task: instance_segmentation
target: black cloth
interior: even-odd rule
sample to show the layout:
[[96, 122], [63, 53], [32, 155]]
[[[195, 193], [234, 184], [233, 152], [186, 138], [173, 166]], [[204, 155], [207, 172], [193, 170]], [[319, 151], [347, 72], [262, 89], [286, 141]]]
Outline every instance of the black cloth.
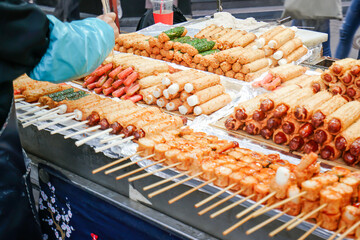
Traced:
[[[136, 31], [137, 31], [152, 25], [155, 24], [153, 16], [153, 11], [152, 9], [148, 9], [142, 17], [138, 23]], [[173, 13], [174, 11], [173, 18], [173, 24], [175, 24], [187, 21], [181, 10], [174, 5], [173, 6]]]
[[64, 22], [70, 22], [74, 20], [79, 20], [80, 18], [80, 12], [79, 10], [80, 0], [58, 0], [58, 2], [55, 9], [54, 14], [55, 17]]
[[29, 4], [19, 0], [0, 0], [0, 130], [0, 239], [40, 239], [40, 232], [38, 222], [36, 218], [34, 206], [30, 201], [33, 197], [29, 180], [29, 173], [25, 165], [20, 141], [17, 129], [16, 117], [14, 112], [8, 114], [11, 108], [13, 91], [12, 82], [15, 78], [32, 69], [36, 66], [48, 48], [49, 42], [48, 36], [49, 28], [49, 22], [45, 14], [33, 4]]

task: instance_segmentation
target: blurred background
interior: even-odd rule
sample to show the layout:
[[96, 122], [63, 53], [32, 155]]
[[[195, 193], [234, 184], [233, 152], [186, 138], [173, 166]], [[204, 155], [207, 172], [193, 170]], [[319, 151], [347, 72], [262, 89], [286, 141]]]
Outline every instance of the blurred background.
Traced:
[[[258, 20], [265, 21], [272, 21], [281, 17], [284, 7], [283, 9], [284, 0], [222, 0], [223, 11], [231, 12], [235, 17], [244, 19], [248, 17], [253, 17]], [[118, 4], [122, 7], [119, 11], [121, 32], [132, 32], [136, 30], [136, 27], [141, 17], [146, 12], [145, 4], [145, 0], [118, 0]], [[178, 0], [178, 6], [187, 19], [191, 19], [200, 18], [206, 16], [210, 16], [217, 11], [217, 0]], [[78, 0], [79, 4], [80, 18], [83, 18], [96, 16], [102, 13], [102, 6], [100, 0]], [[331, 20], [330, 25], [330, 37], [331, 49], [334, 55], [339, 39], [339, 30], [343, 21], [335, 20]], [[54, 14], [55, 8], [60, 0], [33, 0], [33, 2], [37, 4], [48, 14]], [[358, 31], [354, 39], [350, 57], [357, 58], [358, 51], [360, 47], [360, 31]], [[350, 4], [351, 0], [342, 0], [342, 6], [344, 17]]]

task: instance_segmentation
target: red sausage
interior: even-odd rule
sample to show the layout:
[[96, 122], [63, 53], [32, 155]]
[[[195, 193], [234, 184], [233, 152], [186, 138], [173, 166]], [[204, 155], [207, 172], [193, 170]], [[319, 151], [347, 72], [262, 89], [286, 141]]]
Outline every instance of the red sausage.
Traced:
[[123, 95], [125, 94], [125, 87], [122, 87], [118, 89], [113, 92], [112, 91], [112, 96], [115, 97], [119, 98]]
[[103, 89], [110, 88], [112, 84], [114, 81], [114, 79], [110, 78], [108, 78], [104, 84], [102, 86]]
[[105, 119], [102, 119], [99, 123], [101, 127], [100, 129], [104, 130], [109, 128], [110, 126], [107, 120], [108, 119], [103, 118]]
[[113, 86], [116, 90], [117, 89], [123, 84], [124, 80], [123, 79], [120, 79], [116, 80], [116, 81], [112, 83], [112, 88]]
[[121, 72], [122, 68], [122, 66], [118, 66], [118, 67], [111, 71], [108, 75], [109, 77], [115, 79], [117, 75]]
[[87, 121], [88, 119], [89, 121], [87, 124], [90, 126], [96, 125], [100, 120], [100, 117], [98, 113], [97, 112], [93, 112], [87, 117]]
[[127, 89], [126, 90], [126, 95], [131, 96], [135, 94], [140, 88], [140, 85], [138, 84], [136, 84], [132, 86]]
[[340, 66], [336, 64], [334, 64], [333, 68], [333, 72], [336, 74], [340, 74], [342, 70], [342, 66]]
[[262, 128], [264, 129], [261, 129], [260, 133], [263, 138], [268, 140], [269, 139], [271, 138], [273, 134], [273, 130], [271, 130], [267, 128]]
[[301, 149], [301, 148], [304, 144], [304, 139], [299, 136], [295, 136], [294, 139], [293, 137], [289, 143], [289, 147], [291, 151], [296, 151]]
[[274, 107], [274, 102], [270, 99], [266, 99], [262, 101], [260, 105], [260, 109], [264, 112], [266, 112], [272, 110]]
[[321, 130], [316, 130], [314, 135], [314, 139], [317, 143], [322, 144], [326, 141], [327, 141], [327, 135], [325, 131]]
[[351, 145], [350, 149], [350, 153], [355, 156], [360, 156], [360, 138], [357, 138]]
[[339, 138], [338, 136], [335, 140], [335, 146], [338, 150], [342, 151], [346, 149], [347, 145], [347, 142], [345, 138], [341, 136]]
[[253, 114], [253, 119], [256, 121], [260, 121], [264, 120], [266, 116], [264, 112], [260, 110], [255, 110]]
[[236, 127], [236, 120], [234, 118], [230, 117], [231, 118], [226, 119], [225, 124], [225, 126], [227, 130], [237, 130], [235, 129]]
[[115, 89], [112, 87], [108, 87], [110, 88], [103, 89], [103, 94], [106, 96], [110, 95]]
[[302, 125], [299, 130], [299, 134], [302, 138], [306, 138], [312, 135], [314, 130], [313, 126], [309, 123], [305, 123], [307, 124]]
[[286, 135], [282, 132], [278, 132], [274, 137], [274, 141], [275, 143], [280, 145], [281, 144], [285, 143], [287, 140], [287, 139]]
[[304, 149], [303, 151], [307, 154], [311, 153], [312, 152], [317, 152], [319, 147], [317, 143], [313, 140], [311, 140], [304, 145]]
[[94, 83], [92, 83], [87, 86], [88, 89], [91, 90], [95, 88], [96, 88], [96, 82]]
[[334, 156], [335, 153], [333, 148], [329, 146], [325, 146], [321, 151], [320, 154], [323, 159], [329, 160], [335, 157]]
[[354, 165], [356, 163], [357, 159], [357, 157], [353, 155], [349, 152], [348, 151], [343, 154], [343, 159], [347, 165]]
[[247, 123], [245, 127], [245, 130], [248, 134], [252, 135], [256, 135], [258, 134], [260, 130], [259, 128], [254, 125], [256, 124], [251, 123]]
[[331, 82], [332, 81], [332, 77], [329, 73], [325, 73], [327, 74], [324, 74], [324, 80], [328, 82]]
[[140, 138], [145, 137], [145, 132], [141, 129], [135, 131], [133, 136], [134, 136], [136, 140]]
[[328, 128], [329, 132], [334, 134], [340, 131], [341, 129], [341, 124], [340, 120], [336, 119], [332, 119], [329, 121]]
[[353, 98], [356, 94], [356, 90], [354, 88], [350, 87], [351, 88], [347, 88], [346, 93], [349, 97]]
[[127, 137], [128, 137], [134, 134], [134, 132], [136, 129], [136, 127], [135, 126], [130, 124], [131, 125], [129, 125], [122, 129], [121, 134], [124, 134], [126, 138]]
[[95, 87], [94, 92], [98, 94], [102, 93], [102, 89], [103, 91], [102, 87], [97, 87], [99, 88], [96, 88]]
[[312, 89], [314, 93], [318, 93], [321, 89], [321, 87], [319, 83], [315, 83], [312, 85]]
[[344, 76], [343, 76], [341, 80], [346, 84], [350, 83], [352, 80], [352, 76], [348, 73]]
[[110, 133], [113, 134], [119, 134], [122, 130], [123, 129], [122, 125], [121, 125], [117, 122], [115, 122], [109, 126], [113, 129]]
[[356, 80], [355, 83], [355, 84], [359, 89], [360, 87], [360, 80]]
[[97, 81], [99, 78], [98, 76], [91, 76], [85, 81], [86, 85], [87, 85], [91, 84]]
[[295, 110], [294, 115], [298, 120], [305, 120], [307, 117], [307, 111], [306, 109], [301, 107], [297, 107]]
[[129, 86], [138, 78], [139, 74], [136, 72], [131, 73], [125, 80], [124, 83], [125, 86]]
[[351, 74], [356, 75], [358, 75], [360, 72], [360, 67], [355, 65], [355, 67], [354, 65], [351, 69]]
[[270, 129], [276, 129], [280, 126], [281, 122], [281, 119], [273, 117], [272, 116], [269, 120], [268, 118], [267, 124], [267, 128]]
[[119, 79], [124, 79], [133, 72], [133, 69], [130, 67], [127, 68], [121, 72], [117, 75]]
[[289, 107], [284, 104], [279, 104], [281, 105], [277, 106], [274, 112], [274, 117], [278, 118], [282, 118], [282, 117], [286, 116], [287, 110], [288, 112]]
[[96, 76], [100, 76], [111, 70], [113, 68], [113, 64], [112, 63], [108, 63], [110, 64], [107, 64], [100, 68], [94, 71], [91, 75]]
[[244, 120], [248, 117], [244, 110], [240, 109], [236, 110], [235, 114], [235, 118], [240, 121], [243, 120]]
[[294, 133], [295, 129], [295, 125], [291, 122], [287, 122], [289, 121], [285, 122], [282, 125], [282, 129], [284, 132], [285, 133], [290, 135], [290, 134]]
[[96, 83], [96, 87], [98, 88], [103, 86], [103, 85], [106, 81], [107, 80], [107, 76], [105, 75], [103, 75]]
[[320, 127], [323, 123], [326, 116], [322, 113], [319, 111], [313, 114], [311, 122], [314, 127], [316, 128]]
[[134, 95], [128, 98], [128, 100], [130, 100], [135, 103], [143, 99], [143, 96], [139, 94], [135, 95]]

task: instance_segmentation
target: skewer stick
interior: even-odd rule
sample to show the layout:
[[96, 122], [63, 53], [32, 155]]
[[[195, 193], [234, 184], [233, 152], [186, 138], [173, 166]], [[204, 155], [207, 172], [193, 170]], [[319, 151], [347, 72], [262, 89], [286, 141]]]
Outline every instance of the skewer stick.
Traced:
[[80, 146], [89, 141], [103, 135], [111, 132], [113, 130], [110, 128], [105, 130], [104, 130], [100, 132], [96, 133], [95, 134], [85, 138], [81, 140], [76, 141], [75, 144], [75, 145], [79, 147]]
[[75, 114], [73, 113], [67, 113], [69, 114], [64, 114], [57, 117], [61, 117], [60, 118], [53, 121], [49, 123], [44, 124], [37, 127], [39, 131], [40, 130], [44, 129], [46, 128], [57, 124], [63, 122], [67, 121], [74, 118], [75, 116]]
[[197, 208], [201, 206], [215, 198], [228, 190], [236, 185], [236, 183], [234, 183], [230, 185], [220, 191], [219, 191], [216, 193], [201, 201], [196, 204], [195, 205], [196, 209]]
[[147, 186], [142, 189], [145, 191], [146, 191], [155, 187], [159, 186], [172, 180], [183, 176], [190, 173], [191, 171], [192, 170], [187, 170], [189, 171], [183, 172], [174, 176], [170, 178], [164, 179], [160, 181], [153, 184]]
[[346, 237], [349, 233], [356, 229], [360, 224], [360, 221], [359, 221], [353, 225], [349, 228], [343, 233], [341, 234], [339, 238], [337, 238], [337, 240], [341, 240]]
[[131, 155], [114, 161], [110, 163], [96, 169], [92, 171], [92, 174], [95, 174], [108, 168], [124, 161], [136, 155], [141, 153], [141, 151], [139, 152], [137, 152]]
[[26, 115], [34, 113], [46, 108], [48, 108], [48, 106], [46, 105], [44, 106], [40, 106], [42, 107], [35, 108], [31, 110], [21, 114], [18, 114], [17, 117], [21, 117]]
[[254, 209], [258, 206], [272, 197], [277, 193], [275, 192], [273, 192], [269, 194], [260, 200], [250, 207], [245, 209], [241, 212], [236, 215], [236, 218], [239, 218], [243, 216], [248, 213]]
[[88, 128], [72, 133], [68, 135], [64, 136], [64, 140], [65, 139], [78, 135], [92, 131], [94, 131], [100, 128], [101, 126], [99, 125], [98, 125]]
[[130, 172], [126, 173], [122, 175], [117, 176], [116, 179], [117, 180], [119, 180], [126, 177], [141, 171], [145, 169], [160, 163], [164, 162], [167, 159], [163, 159], [152, 163], [149, 165], [142, 167], [138, 169], [136, 169]]
[[197, 186], [192, 188], [185, 192], [169, 200], [168, 203], [171, 204], [190, 194], [199, 189], [205, 186], [210, 183], [214, 182], [217, 178], [215, 177]]
[[199, 212], [198, 211], [198, 215], [200, 215], [200, 216], [215, 208], [216, 207], [232, 198], [237, 195], [241, 193], [243, 190], [242, 191], [241, 189], [236, 192], [230, 195], [225, 198], [220, 200], [221, 201], [216, 202], [213, 204], [204, 209]]
[[325, 204], [323, 204], [317, 208], [312, 211], [308, 213], [304, 216], [288, 227], [287, 226], [287, 230], [290, 230], [294, 228], [302, 222], [306, 220], [308, 218], [315, 213], [319, 211], [327, 206], [326, 202]]
[[254, 217], [256, 217], [265, 213], [286, 203], [293, 200], [306, 194], [306, 191], [305, 191], [303, 192], [302, 192], [292, 197], [290, 197], [279, 202], [274, 204], [271, 206], [265, 209], [261, 209], [260, 211], [256, 211], [254, 214]]
[[136, 176], [128, 179], [129, 182], [132, 182], [149, 176], [154, 174], [155, 173], [163, 171], [172, 167], [173, 167], [177, 166], [181, 164], [181, 162], [177, 162], [179, 163], [176, 163], [163, 167], [159, 169], [154, 170], [156, 171], [149, 172], [142, 174]]
[[148, 159], [156, 155], [154, 154], [150, 154], [152, 155], [149, 155], [145, 157], [143, 157], [139, 159], [122, 165], [111, 169], [106, 171], [105, 172], [106, 175], [119, 170], [127, 167], [137, 163], [144, 160]]
[[210, 215], [210, 218], [214, 218], [219, 215], [223, 213], [240, 204], [255, 196], [255, 194], [252, 194], [248, 196], [231, 204], [226, 207], [221, 209], [214, 213]]
[[56, 113], [60, 111], [60, 109], [58, 108], [55, 108], [51, 109], [47, 111], [38, 113], [32, 116], [21, 119], [19, 120], [23, 122], [38, 118], [40, 121], [42, 117], [46, 117], [48, 115], [53, 115], [55, 111], [55, 113]]
[[24, 123], [23, 122], [23, 126], [24, 128], [29, 126], [39, 121], [42, 121], [54, 119], [59, 117], [59, 114], [58, 116], [57, 111], [55, 111], [38, 118], [36, 118], [28, 122]]
[[119, 145], [125, 142], [132, 141], [130, 140], [134, 139], [134, 136], [131, 136], [124, 139], [119, 140], [121, 141], [117, 141], [102, 147], [95, 148], [95, 152], [97, 153], [105, 150], [117, 145]]
[[256, 231], [265, 226], [273, 221], [277, 219], [288, 212], [290, 209], [291, 208], [287, 208], [287, 209], [277, 214], [270, 218], [258, 225], [252, 228], [247, 231], [246, 232], [247, 236], [248, 235]]
[[117, 135], [107, 138], [108, 139], [103, 139], [99, 142], [103, 144], [108, 142], [111, 141], [119, 139], [124, 137], [125, 135], [123, 134], [119, 134], [121, 135]]
[[200, 172], [194, 175], [184, 179], [178, 182], [172, 184], [166, 187], [160, 189], [149, 194], [148, 197], [151, 198], [166, 191], [171, 189], [177, 186], [182, 184], [183, 183], [188, 181], [201, 175], [202, 174], [204, 173], [202, 172]]
[[52, 135], [66, 130], [71, 129], [75, 127], [76, 127], [87, 124], [90, 121], [88, 120], [84, 120], [86, 121], [79, 122], [69, 126], [62, 128], [54, 130], [50, 132]]
[[29, 107], [37, 106], [41, 104], [37, 102], [37, 103], [26, 104], [16, 107], [17, 110]]
[[297, 216], [292, 219], [288, 222], [285, 223], [281, 226], [269, 233], [269, 236], [272, 237], [274, 236], [283, 230], [288, 226], [295, 222], [296, 221], [304, 215], [305, 215], [304, 211], [303, 213], [301, 213]]
[[344, 224], [342, 227], [337, 230], [337, 231], [332, 234], [332, 236], [327, 240], [333, 240], [339, 233], [343, 231], [346, 227]]
[[320, 221], [305, 233], [299, 238], [297, 239], [300, 240], [305, 240], [315, 229], [321, 225], [323, 221], [322, 220]]
[[17, 98], [16, 100], [15, 98], [15, 103], [25, 100], [25, 98]]

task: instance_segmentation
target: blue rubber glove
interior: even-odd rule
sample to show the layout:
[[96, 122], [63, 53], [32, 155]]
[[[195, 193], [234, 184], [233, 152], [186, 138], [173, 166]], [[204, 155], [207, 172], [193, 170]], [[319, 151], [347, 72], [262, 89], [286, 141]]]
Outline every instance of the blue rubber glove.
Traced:
[[94, 18], [90, 18], [78, 21], [74, 21], [70, 23], [64, 23], [52, 16], [48, 14], [50, 34], [50, 40], [49, 47], [37, 66], [28, 74], [32, 79], [53, 82], [62, 82], [77, 79], [90, 73], [96, 69], [104, 60], [109, 54], [115, 45], [114, 32], [112, 28], [105, 22], [99, 19]]

